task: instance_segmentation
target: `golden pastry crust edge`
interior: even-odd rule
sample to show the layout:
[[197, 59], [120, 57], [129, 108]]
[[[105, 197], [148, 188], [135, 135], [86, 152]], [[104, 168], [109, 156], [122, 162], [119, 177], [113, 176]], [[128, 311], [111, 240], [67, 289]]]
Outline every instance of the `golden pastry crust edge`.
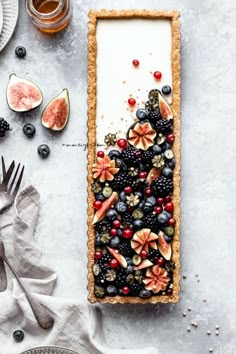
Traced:
[[[87, 135], [88, 141], [88, 151], [87, 156], [88, 162], [87, 166], [88, 198], [88, 219], [87, 223], [88, 229], [88, 241], [87, 245], [88, 249], [88, 294], [89, 292], [88, 300], [92, 303], [108, 303], [112, 304], [121, 303], [119, 304], [134, 303], [145, 304], [149, 303], [153, 304], [158, 303], [176, 303], [179, 301], [180, 283], [180, 84], [181, 80], [180, 73], [180, 24], [179, 17], [180, 15], [178, 11], [138, 10], [104, 10], [96, 11], [92, 10], [89, 12], [88, 33], [88, 107], [87, 113], [88, 117], [88, 131]], [[172, 244], [172, 250], [173, 254], [172, 259], [176, 265], [173, 276], [173, 294], [169, 296], [162, 295], [158, 296], [152, 296], [146, 299], [142, 299], [138, 297], [128, 296], [124, 297], [120, 296], [100, 298], [95, 297], [94, 292], [94, 276], [92, 270], [92, 266], [94, 262], [94, 243], [95, 233], [92, 224], [94, 213], [93, 203], [94, 197], [91, 187], [93, 181], [92, 172], [92, 165], [95, 161], [96, 157], [96, 66], [97, 49], [96, 36], [96, 27], [98, 19], [111, 19], [115, 18], [142, 18], [165, 19], [170, 19], [172, 28], [172, 74], [173, 102], [172, 107], [174, 115], [174, 129], [175, 141], [173, 145], [173, 149], [176, 159], [176, 163], [173, 180], [174, 186], [173, 198], [174, 208], [174, 214], [176, 221], [174, 238]]]

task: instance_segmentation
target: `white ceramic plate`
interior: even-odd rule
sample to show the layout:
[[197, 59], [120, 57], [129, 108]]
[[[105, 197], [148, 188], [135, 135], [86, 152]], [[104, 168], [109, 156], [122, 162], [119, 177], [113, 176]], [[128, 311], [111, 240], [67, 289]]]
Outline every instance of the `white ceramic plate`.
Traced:
[[0, 35], [1, 33], [1, 32], [3, 24], [3, 12], [1, 0], [0, 1]]
[[[17, 21], [18, 17], [18, 0], [0, 0], [1, 2], [3, 12], [2, 29], [0, 32], [0, 51], [6, 46], [12, 36], [13, 33], [16, 26]], [[0, 28], [1, 26], [1, 8], [0, 10]]]
[[26, 351], [20, 354], [80, 354], [65, 348], [50, 346], [46, 346], [48, 347], [40, 347], [31, 349]]

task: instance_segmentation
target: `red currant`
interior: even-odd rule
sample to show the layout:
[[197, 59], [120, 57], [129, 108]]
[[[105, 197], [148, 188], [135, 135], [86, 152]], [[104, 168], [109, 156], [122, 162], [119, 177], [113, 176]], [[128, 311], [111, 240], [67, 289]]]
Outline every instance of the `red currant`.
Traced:
[[164, 203], [164, 198], [157, 198], [157, 203], [161, 205], [162, 204]]
[[173, 134], [168, 134], [166, 137], [166, 141], [169, 143], [173, 143], [175, 138]]
[[113, 221], [112, 225], [114, 228], [118, 228], [122, 225], [121, 224], [120, 220], [117, 219]]
[[158, 71], [155, 71], [153, 75], [156, 80], [160, 80], [162, 77], [162, 73]]
[[169, 202], [170, 203], [166, 203], [164, 206], [164, 209], [168, 212], [172, 212], [174, 208], [173, 203]]
[[136, 100], [134, 98], [130, 98], [128, 99], [128, 103], [130, 106], [134, 106], [136, 104]]
[[133, 211], [133, 207], [129, 205], [127, 208], [128, 211], [131, 212]]
[[118, 232], [119, 231], [115, 228], [111, 228], [113, 229], [110, 229], [110, 235], [113, 236], [117, 236]]
[[97, 157], [99, 157], [103, 158], [105, 154], [104, 153], [103, 151], [98, 151], [97, 153]]
[[162, 211], [162, 207], [158, 206], [157, 205], [154, 209], [154, 210], [156, 214], [160, 214]]
[[129, 228], [124, 228], [122, 233], [123, 237], [128, 239], [132, 237], [133, 233], [131, 229]]
[[171, 196], [167, 196], [166, 198], [165, 196], [165, 202], [171, 202]]
[[170, 288], [166, 291], [166, 295], [170, 295], [169, 296], [173, 294], [173, 290]]
[[114, 258], [110, 260], [109, 264], [111, 268], [117, 268], [118, 266], [118, 261]]
[[132, 193], [132, 187], [130, 186], [128, 186], [124, 188], [125, 194], [129, 194]]
[[100, 209], [102, 205], [102, 202], [98, 200], [95, 200], [93, 203], [93, 207], [96, 209]]
[[145, 189], [145, 193], [147, 196], [151, 196], [152, 194], [152, 192], [151, 188], [148, 187]]
[[167, 219], [169, 220], [167, 221], [170, 226], [174, 226], [176, 224], [176, 220], [173, 218], [169, 218], [171, 219]]
[[139, 178], [141, 179], [145, 179], [147, 176], [147, 172], [144, 171], [140, 171], [139, 174]]
[[148, 254], [148, 253], [146, 250], [142, 250], [140, 253], [141, 258], [143, 259], [147, 258]]
[[102, 252], [100, 251], [96, 251], [95, 254], [95, 259], [101, 259], [102, 257]]
[[139, 64], [139, 60], [135, 59], [132, 61], [132, 62], [134, 66], [138, 66]]
[[165, 262], [165, 261], [163, 257], [161, 257], [157, 259], [157, 263], [160, 267], [164, 266]]
[[122, 138], [117, 141], [117, 145], [122, 149], [124, 149], [127, 145], [127, 140]]
[[141, 157], [141, 151], [137, 150], [136, 152], [135, 150], [135, 155], [137, 158]]
[[125, 286], [122, 288], [123, 295], [124, 294], [126, 295], [130, 293], [130, 291], [129, 287]]

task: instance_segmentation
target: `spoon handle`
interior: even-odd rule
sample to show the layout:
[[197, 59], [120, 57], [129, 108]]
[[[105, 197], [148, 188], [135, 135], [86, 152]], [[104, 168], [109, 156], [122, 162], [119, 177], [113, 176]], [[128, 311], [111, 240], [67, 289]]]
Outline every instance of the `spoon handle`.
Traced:
[[53, 326], [54, 320], [43, 305], [41, 305], [37, 298], [31, 294], [31, 293], [27, 288], [14, 269], [7, 258], [5, 256], [1, 258], [6, 262], [6, 263], [10, 269], [17, 280], [19, 284], [23, 290], [34, 314], [39, 325], [44, 329], [48, 329]]

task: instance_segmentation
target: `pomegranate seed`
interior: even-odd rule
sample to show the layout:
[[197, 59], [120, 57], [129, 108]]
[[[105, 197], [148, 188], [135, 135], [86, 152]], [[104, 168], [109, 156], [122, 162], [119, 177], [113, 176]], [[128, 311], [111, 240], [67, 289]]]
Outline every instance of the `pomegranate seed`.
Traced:
[[110, 235], [112, 236], [116, 236], [118, 234], [118, 230], [116, 228], [112, 228], [110, 231]]
[[97, 157], [99, 157], [103, 158], [105, 154], [104, 153], [103, 151], [98, 151], [97, 153]]
[[102, 202], [98, 200], [95, 200], [93, 203], [93, 207], [98, 210], [99, 209], [101, 208], [102, 204]]
[[112, 261], [109, 262], [110, 267], [113, 268], [117, 268], [118, 266], [118, 261], [114, 258], [110, 260]]
[[117, 145], [122, 149], [124, 149], [127, 145], [127, 140], [122, 138], [117, 141]]
[[164, 198], [157, 198], [157, 203], [159, 204], [163, 204], [164, 202]]
[[134, 106], [136, 104], [136, 100], [134, 98], [130, 98], [128, 99], [128, 103], [130, 106]]
[[165, 196], [165, 202], [171, 202], [171, 196], [167, 196], [166, 198]]
[[155, 213], [160, 214], [162, 211], [162, 207], [158, 206], [157, 205], [154, 209]]
[[142, 250], [140, 253], [141, 258], [143, 259], [147, 258], [148, 254], [148, 253], [146, 250]]
[[147, 172], [143, 171], [139, 172], [139, 178], [141, 179], [145, 179], [147, 176]]
[[151, 196], [152, 194], [152, 192], [151, 187], [150, 189], [149, 187], [145, 189], [145, 193], [147, 196]]
[[174, 226], [176, 224], [176, 220], [173, 218], [169, 218], [171, 219], [167, 219], [169, 220], [167, 221], [170, 226]]
[[135, 59], [132, 61], [132, 62], [134, 66], [138, 66], [139, 64], [139, 60]]
[[125, 286], [122, 288], [122, 292], [126, 295], [130, 293], [130, 291], [129, 287]]
[[113, 221], [112, 225], [114, 228], [118, 228], [122, 225], [121, 224], [120, 220], [117, 219]]
[[128, 239], [132, 237], [133, 233], [131, 229], [129, 228], [124, 228], [122, 233], [123, 237]]
[[95, 254], [95, 259], [101, 259], [102, 257], [102, 252], [100, 251], [96, 251]]
[[129, 194], [132, 193], [132, 187], [130, 186], [128, 186], [124, 188], [125, 194]]
[[175, 138], [173, 134], [168, 134], [166, 137], [166, 141], [169, 143], [173, 143]]
[[165, 261], [163, 257], [161, 257], [157, 259], [157, 263], [159, 266], [163, 266], [165, 263]]
[[164, 206], [164, 209], [168, 212], [172, 212], [174, 207], [173, 204], [174, 203], [168, 202], [170, 203], [166, 203]]
[[160, 80], [162, 77], [162, 73], [158, 71], [155, 71], [153, 75], [156, 80]]

